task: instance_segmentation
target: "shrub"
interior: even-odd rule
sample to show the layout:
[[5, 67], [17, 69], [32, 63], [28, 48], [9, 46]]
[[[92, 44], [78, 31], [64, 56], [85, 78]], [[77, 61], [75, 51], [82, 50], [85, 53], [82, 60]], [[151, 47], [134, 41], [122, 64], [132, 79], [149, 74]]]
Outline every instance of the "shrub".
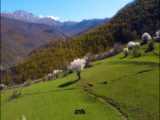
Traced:
[[155, 48], [153, 39], [152, 41], [148, 43], [148, 46], [146, 50], [145, 49], [146, 54], [148, 52], [152, 52]]
[[17, 98], [21, 95], [21, 91], [16, 89], [14, 90], [13, 90], [11, 95], [9, 99], [10, 100], [16, 99]]

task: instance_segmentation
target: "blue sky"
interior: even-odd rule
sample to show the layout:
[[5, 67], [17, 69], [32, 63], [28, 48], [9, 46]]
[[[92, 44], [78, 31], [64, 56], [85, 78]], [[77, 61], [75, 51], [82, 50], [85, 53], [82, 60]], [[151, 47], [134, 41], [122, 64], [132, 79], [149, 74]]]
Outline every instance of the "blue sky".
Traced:
[[125, 5], [134, 0], [1, 0], [1, 11], [4, 12], [12, 12], [18, 10], [24, 10], [30, 12], [31, 12], [36, 15], [47, 16], [53, 16], [60, 19], [62, 21], [70, 20], [73, 21], [79, 21], [83, 19], [87, 19], [100, 18], [112, 17], [117, 11]]

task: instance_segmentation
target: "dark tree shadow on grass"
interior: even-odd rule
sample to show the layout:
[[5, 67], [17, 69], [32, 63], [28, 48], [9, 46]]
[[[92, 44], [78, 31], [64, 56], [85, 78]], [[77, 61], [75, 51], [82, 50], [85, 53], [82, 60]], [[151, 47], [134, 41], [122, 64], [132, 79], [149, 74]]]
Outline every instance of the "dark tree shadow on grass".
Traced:
[[124, 59], [128, 57], [128, 55], [125, 55], [118, 58], [123, 59]]
[[63, 83], [58, 86], [60, 88], [66, 87], [76, 83], [81, 79], [81, 72], [79, 71], [77, 71], [76, 74], [78, 78], [75, 80], [70, 81]]
[[139, 74], [152, 71], [154, 69], [144, 69], [146, 70], [142, 70], [138, 72], [136, 73]]
[[61, 88], [69, 86], [78, 82], [80, 80], [78, 79], [76, 80], [70, 81], [59, 85], [58, 87]]

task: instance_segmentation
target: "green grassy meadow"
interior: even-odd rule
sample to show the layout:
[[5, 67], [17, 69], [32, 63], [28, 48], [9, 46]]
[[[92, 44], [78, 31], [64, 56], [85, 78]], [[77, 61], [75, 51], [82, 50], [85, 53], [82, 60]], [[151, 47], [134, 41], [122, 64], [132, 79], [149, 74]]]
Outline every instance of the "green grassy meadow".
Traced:
[[[34, 84], [28, 87], [22, 88], [17, 88], [22, 90], [22, 95], [15, 99], [9, 101], [9, 97], [11, 96], [13, 89], [7, 90], [2, 91], [1, 96], [1, 120], [22, 120], [22, 116], [26, 116], [26, 120], [160, 120], [159, 111], [159, 74], [159, 64], [160, 66], [159, 56], [154, 53], [150, 53], [144, 54], [140, 57], [134, 58], [131, 55], [126, 58], [122, 58], [122, 54], [103, 60], [99, 61], [93, 63], [93, 67], [88, 68], [82, 71], [82, 79], [74, 84], [64, 87], [59, 88], [58, 86], [60, 85], [76, 79], [76, 75], [74, 74], [69, 75], [66, 77], [51, 81]], [[86, 113], [84, 114], [76, 114], [73, 112], [77, 109], [84, 109]], [[156, 48], [155, 52], [158, 54], [160, 50], [160, 45], [156, 44]], [[143, 51], [143, 48], [140, 50]]]

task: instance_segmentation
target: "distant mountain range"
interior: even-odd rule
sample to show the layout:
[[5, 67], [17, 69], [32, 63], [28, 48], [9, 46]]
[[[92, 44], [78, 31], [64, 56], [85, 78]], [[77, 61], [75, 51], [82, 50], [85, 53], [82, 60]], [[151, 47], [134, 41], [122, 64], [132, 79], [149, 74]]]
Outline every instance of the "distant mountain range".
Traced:
[[17, 11], [16, 11], [12, 13], [1, 13], [2, 16], [9, 18], [23, 21], [32, 23], [36, 23], [50, 25], [59, 25], [60, 23], [60, 22], [55, 20], [51, 17], [44, 17], [36, 16], [31, 13], [25, 11], [19, 10]]
[[12, 19], [20, 20], [26, 22], [41, 24], [43, 24], [55, 27], [57, 27], [55, 28], [61, 31], [65, 34], [69, 36], [73, 36], [78, 35], [83, 32], [86, 31], [91, 28], [95, 27], [104, 23], [108, 21], [109, 20], [108, 18], [104, 19], [97, 19], [83, 20], [79, 22], [69, 21], [62, 22], [54, 19], [53, 17], [49, 16], [44, 17], [40, 16], [36, 16], [31, 13], [25, 11], [19, 10], [17, 11], [16, 11], [12, 13], [1, 13], [1, 17], [2, 16]]
[[27, 12], [23, 11], [16, 11], [12, 13], [1, 13], [1, 59], [1, 64], [6, 68], [14, 65], [18, 62], [23, 60], [31, 51], [36, 49], [40, 47], [41, 46], [48, 44], [49, 42], [53, 42], [59, 40], [64, 40], [68, 39], [68, 37], [79, 35], [85, 32], [90, 29], [98, 26], [109, 20], [107, 19], [102, 19], [84, 20], [80, 22], [62, 22], [52, 19], [54, 18], [48, 17], [39, 17]]

